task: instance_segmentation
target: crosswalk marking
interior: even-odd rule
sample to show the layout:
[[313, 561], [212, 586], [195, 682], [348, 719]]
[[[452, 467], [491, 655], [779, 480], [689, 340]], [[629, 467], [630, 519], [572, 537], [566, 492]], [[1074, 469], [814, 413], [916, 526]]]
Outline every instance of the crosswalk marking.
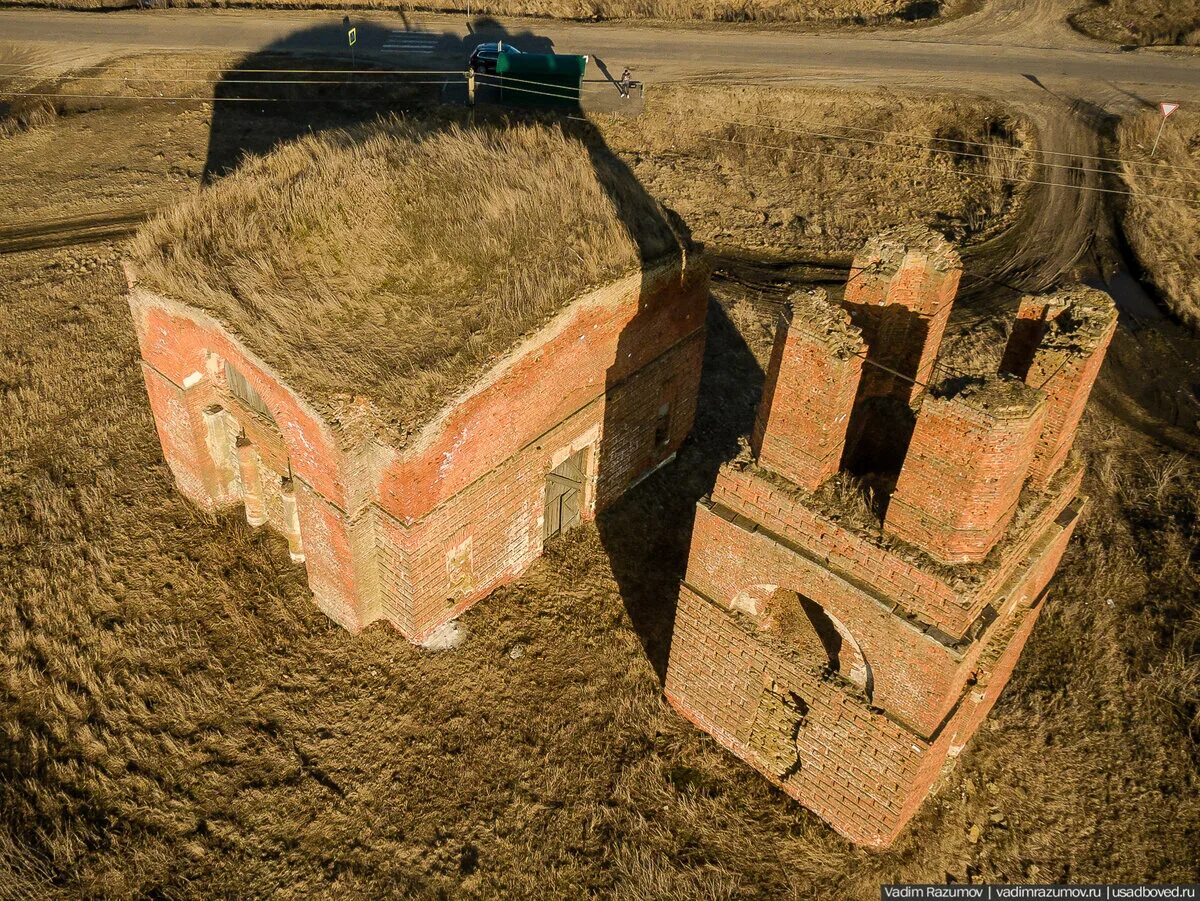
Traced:
[[382, 49], [383, 53], [398, 54], [406, 53], [415, 54], [431, 54], [441, 39], [439, 35], [428, 33], [393, 31], [385, 39]]

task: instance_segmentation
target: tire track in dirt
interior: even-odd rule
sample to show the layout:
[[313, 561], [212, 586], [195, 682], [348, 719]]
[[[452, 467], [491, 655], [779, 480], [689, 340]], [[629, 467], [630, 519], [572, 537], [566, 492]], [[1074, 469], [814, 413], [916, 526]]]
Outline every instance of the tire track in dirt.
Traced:
[[119, 239], [132, 235], [146, 218], [154, 213], [154, 209], [110, 209], [80, 216], [59, 218], [18, 225], [0, 225], [0, 254], [5, 254], [57, 248]]

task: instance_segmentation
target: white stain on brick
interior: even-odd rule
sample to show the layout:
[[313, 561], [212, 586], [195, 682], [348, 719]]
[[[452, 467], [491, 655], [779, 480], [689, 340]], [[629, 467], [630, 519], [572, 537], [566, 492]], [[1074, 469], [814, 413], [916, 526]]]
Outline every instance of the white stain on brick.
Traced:
[[439, 480], [445, 478], [453, 464], [455, 454], [460, 450], [467, 440], [469, 433], [469, 429], [465, 426], [448, 451], [443, 452], [443, 458], [438, 470], [438, 476]]

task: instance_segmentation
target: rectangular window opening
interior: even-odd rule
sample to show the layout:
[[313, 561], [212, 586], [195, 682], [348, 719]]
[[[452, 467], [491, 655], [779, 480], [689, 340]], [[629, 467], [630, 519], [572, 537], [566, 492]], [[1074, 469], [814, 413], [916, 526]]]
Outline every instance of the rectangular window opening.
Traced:
[[655, 446], [661, 448], [666, 446], [670, 443], [671, 435], [671, 406], [668, 402], [659, 406], [655, 428]]

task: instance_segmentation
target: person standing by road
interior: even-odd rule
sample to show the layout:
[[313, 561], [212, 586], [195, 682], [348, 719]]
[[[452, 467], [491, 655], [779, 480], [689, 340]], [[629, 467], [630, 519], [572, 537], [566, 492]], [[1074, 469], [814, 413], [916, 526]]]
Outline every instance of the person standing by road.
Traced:
[[630, 68], [626, 66], [623, 70], [619, 84], [619, 88], [623, 99], [629, 99], [632, 80], [631, 72]]

